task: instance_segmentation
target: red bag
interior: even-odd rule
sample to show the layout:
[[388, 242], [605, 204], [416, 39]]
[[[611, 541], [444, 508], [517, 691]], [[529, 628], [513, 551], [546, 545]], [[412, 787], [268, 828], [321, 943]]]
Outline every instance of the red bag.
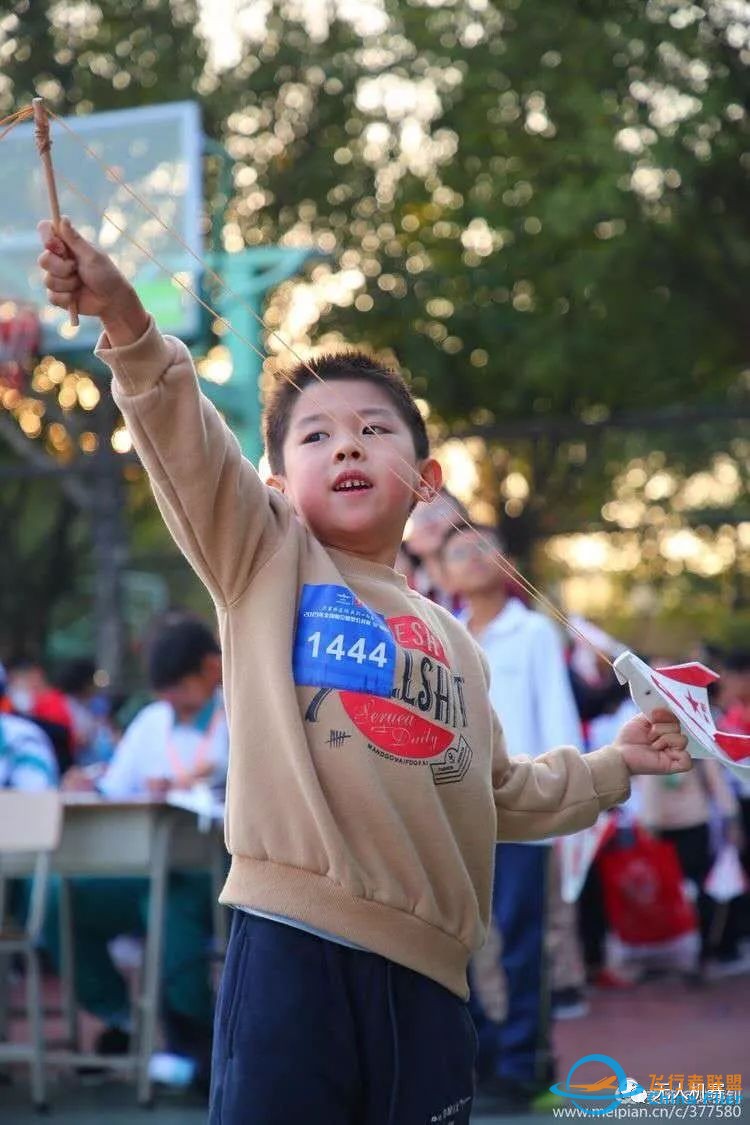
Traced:
[[659, 839], [636, 827], [634, 831], [634, 844], [623, 847], [611, 846], [602, 853], [598, 860], [604, 891], [605, 908], [610, 927], [621, 940], [630, 945], [644, 945], [672, 940], [696, 929], [698, 923], [695, 908], [686, 896], [683, 887], [683, 874], [675, 847], [671, 842]]

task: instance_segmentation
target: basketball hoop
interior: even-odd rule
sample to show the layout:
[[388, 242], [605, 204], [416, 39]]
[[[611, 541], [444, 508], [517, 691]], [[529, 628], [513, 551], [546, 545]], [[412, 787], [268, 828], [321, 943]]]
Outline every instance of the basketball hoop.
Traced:
[[10, 300], [0, 300], [0, 387], [23, 391], [40, 346], [41, 330], [39, 318], [36, 310], [33, 306]]

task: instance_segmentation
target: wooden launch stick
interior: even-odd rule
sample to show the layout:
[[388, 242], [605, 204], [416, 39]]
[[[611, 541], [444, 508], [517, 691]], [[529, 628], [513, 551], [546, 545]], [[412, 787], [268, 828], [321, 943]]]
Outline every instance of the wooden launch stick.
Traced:
[[[51, 155], [51, 144], [49, 118], [42, 98], [37, 97], [32, 99], [35, 127], [35, 138], [44, 171], [52, 217], [53, 229], [59, 238], [61, 219], [57, 189]], [[71, 326], [77, 327], [79, 323], [77, 305], [74, 298], [69, 306], [69, 317]]]

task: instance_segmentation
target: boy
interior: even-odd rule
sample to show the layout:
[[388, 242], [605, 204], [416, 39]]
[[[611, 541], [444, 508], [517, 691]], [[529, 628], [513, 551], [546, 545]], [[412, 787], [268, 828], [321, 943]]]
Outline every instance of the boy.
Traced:
[[111, 262], [63, 222], [62, 240], [41, 224], [46, 250], [39, 258], [51, 302], [102, 319], [104, 331], [97, 353], [115, 372], [113, 388], [169, 528], [214, 598], [220, 623], [231, 746], [225, 839], [233, 860], [221, 900], [236, 907], [215, 1026], [210, 1122], [215, 1124], [413, 1125], [421, 1121], [469, 1121], [475, 1038], [465, 1006], [467, 960], [482, 941], [488, 916], [494, 838], [528, 838], [581, 828], [628, 793], [630, 772], [687, 770], [690, 763], [677, 722], [667, 711], [629, 723], [613, 746], [585, 759], [568, 747], [534, 761], [509, 762], [488, 698], [486, 669], [478, 647], [450, 614], [416, 595], [392, 567], [413, 502], [430, 499], [442, 484], [418, 409], [402, 379], [360, 354], [319, 361], [320, 383], [302, 365], [294, 373], [297, 388], [282, 380], [266, 410], [264, 431], [273, 479], [264, 486], [216, 411], [200, 392], [188, 351], [178, 340], [161, 337], [135, 294]]
[[7, 679], [5, 669], [0, 663], [0, 787], [30, 792], [56, 787], [58, 782], [58, 770], [52, 745], [46, 734], [32, 721], [24, 717], [11, 713], [10, 701], [7, 695]]
[[[67, 790], [96, 789], [110, 801], [125, 801], [148, 796], [163, 797], [170, 788], [188, 788], [196, 779], [224, 785], [228, 752], [228, 733], [221, 692], [221, 654], [213, 632], [201, 621], [185, 619], [159, 629], [148, 651], [149, 683], [159, 699], [143, 708], [128, 726], [110, 762], [95, 782], [91, 769], [72, 767], [62, 781]], [[75, 931], [76, 983], [81, 1004], [105, 1024], [96, 1041], [96, 1052], [108, 1056], [128, 1051], [132, 1028], [127, 987], [110, 954], [110, 941], [122, 934], [144, 934], [148, 910], [149, 880], [133, 877], [112, 879], [83, 877], [72, 880]], [[166, 1041], [171, 1051], [193, 1057], [197, 1061], [199, 1082], [207, 1078], [213, 1005], [210, 981], [209, 953], [213, 925], [209, 876], [204, 872], [179, 871], [171, 873], [167, 894], [163, 974]], [[47, 924], [47, 944], [56, 958], [58, 925], [53, 909]]]
[[447, 531], [457, 519], [468, 519], [468, 512], [460, 501], [442, 486], [432, 501], [427, 505], [417, 505], [411, 515], [408, 527], [408, 536], [403, 545], [409, 560], [413, 561], [414, 569], [411, 585], [427, 597], [455, 613], [460, 608], [455, 598], [447, 594], [444, 586], [441, 563], [442, 543]]
[[73, 768], [66, 773], [63, 786], [68, 789], [96, 789], [109, 799], [120, 800], [146, 796], [163, 797], [170, 788], [189, 788], [197, 781], [206, 781], [215, 786], [224, 787], [228, 754], [228, 732], [221, 691], [221, 652], [213, 632], [199, 620], [185, 619], [164, 627], [156, 634], [148, 654], [148, 677], [151, 688], [158, 698], [138, 712], [115, 749], [112, 759], [95, 783], [90, 770]]

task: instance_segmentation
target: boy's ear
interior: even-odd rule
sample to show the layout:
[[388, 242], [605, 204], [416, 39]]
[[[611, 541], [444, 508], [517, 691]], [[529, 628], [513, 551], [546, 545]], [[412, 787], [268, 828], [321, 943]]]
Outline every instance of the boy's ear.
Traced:
[[420, 467], [420, 483], [416, 490], [417, 497], [421, 502], [430, 503], [434, 500], [442, 485], [443, 481], [442, 469], [440, 463], [433, 458], [427, 458]]

